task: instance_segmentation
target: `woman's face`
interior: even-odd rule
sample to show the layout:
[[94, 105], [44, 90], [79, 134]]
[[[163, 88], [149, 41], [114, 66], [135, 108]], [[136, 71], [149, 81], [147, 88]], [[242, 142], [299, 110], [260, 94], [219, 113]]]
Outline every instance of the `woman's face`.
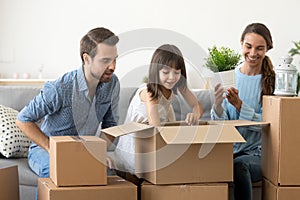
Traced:
[[267, 51], [268, 51], [267, 46], [267, 44], [265, 40], [261, 35], [254, 33], [247, 33], [245, 36], [243, 41], [241, 41], [242, 49], [242, 55], [244, 56], [245, 62], [249, 67], [261, 67], [262, 65], [263, 60]]
[[159, 72], [159, 76], [160, 84], [166, 88], [167, 89], [172, 89], [180, 79], [181, 75], [181, 69], [177, 69], [179, 70], [166, 66], [164, 66]]

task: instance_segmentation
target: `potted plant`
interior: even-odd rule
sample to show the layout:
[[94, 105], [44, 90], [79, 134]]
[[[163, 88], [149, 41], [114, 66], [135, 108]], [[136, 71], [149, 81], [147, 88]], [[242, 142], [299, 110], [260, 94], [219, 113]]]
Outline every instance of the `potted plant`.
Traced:
[[207, 67], [214, 72], [218, 72], [231, 70], [233, 69], [240, 63], [241, 55], [237, 53], [232, 49], [227, 47], [222, 46], [219, 48], [216, 47], [218, 46], [213, 46], [213, 48], [208, 48], [209, 52], [209, 54], [207, 58], [205, 59], [206, 61], [205, 66]]
[[205, 63], [205, 67], [206, 67], [215, 73], [215, 78], [217, 82], [221, 82], [222, 83], [224, 87], [228, 87], [236, 85], [235, 84], [234, 70], [233, 70], [236, 66], [240, 64], [241, 56], [238, 52], [237, 54], [232, 48], [222, 46], [218, 48], [217, 46], [213, 46], [212, 48], [208, 48], [209, 53], [207, 58], [205, 58], [206, 62]]
[[300, 41], [298, 42], [293, 41], [294, 45], [294, 48], [292, 48], [289, 50], [289, 54], [292, 56], [296, 55], [300, 55]]
[[[294, 47], [290, 49], [288, 53], [289, 53], [290, 56], [300, 55], [300, 40], [299, 42], [293, 41]], [[300, 76], [298, 72], [298, 81], [297, 85], [298, 97], [300, 94]]]

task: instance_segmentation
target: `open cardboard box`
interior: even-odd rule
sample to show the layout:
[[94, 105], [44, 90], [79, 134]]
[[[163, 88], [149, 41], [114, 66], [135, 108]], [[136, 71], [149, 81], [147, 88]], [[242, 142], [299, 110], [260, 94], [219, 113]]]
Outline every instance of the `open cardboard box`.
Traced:
[[135, 154], [135, 165], [136, 175], [154, 184], [202, 183], [205, 182], [229, 182], [233, 181], [233, 143], [245, 141], [234, 126], [242, 126], [263, 124], [259, 122], [241, 121], [200, 121], [198, 126], [187, 126], [184, 122], [166, 123], [163, 125], [156, 127], [151, 126], [134, 122], [101, 130], [104, 133], [114, 137], [119, 137], [126, 134], [135, 134], [136, 145]]

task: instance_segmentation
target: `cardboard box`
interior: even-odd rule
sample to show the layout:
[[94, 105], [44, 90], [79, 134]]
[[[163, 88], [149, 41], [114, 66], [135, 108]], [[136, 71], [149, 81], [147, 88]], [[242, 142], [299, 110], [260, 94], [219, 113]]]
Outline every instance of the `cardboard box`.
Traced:
[[300, 185], [300, 159], [299, 155], [300, 149], [300, 123], [299, 119], [300, 103], [300, 97], [263, 96], [263, 113], [262, 117], [263, 121], [269, 122], [272, 124], [264, 129], [262, 136], [262, 172], [263, 176], [270, 180], [273, 184], [281, 186], [288, 185]]
[[218, 183], [196, 184], [174, 185], [154, 185], [147, 183], [143, 183], [141, 187], [141, 200], [170, 200], [168, 199], [177, 200], [188, 200], [201, 199], [224, 200], [228, 200], [228, 183]]
[[137, 187], [133, 184], [121, 178], [116, 176], [111, 176], [113, 177], [107, 176], [107, 185], [103, 186], [92, 186], [70, 187], [58, 187], [54, 184], [50, 178], [39, 178], [38, 183], [38, 199], [41, 200], [97, 200], [101, 199], [110, 200], [137, 200]]
[[277, 186], [272, 183], [269, 180], [265, 179], [263, 181], [263, 187], [262, 192], [263, 194], [262, 199], [267, 200], [299, 200], [300, 196], [300, 186]]
[[201, 125], [195, 126], [185, 126], [179, 123], [173, 123], [157, 127], [132, 122], [130, 123], [105, 129], [101, 131], [110, 135], [116, 137], [126, 134], [134, 133], [136, 142], [135, 167], [137, 176], [146, 180], [154, 184], [170, 184], [212, 182], [226, 182], [233, 181], [233, 143], [236, 142], [246, 142], [232, 124], [220, 125], [223, 123], [213, 125], [209, 123], [216, 123], [214, 122], [201, 122]]
[[84, 136], [80, 137], [70, 136], [55, 136], [50, 138], [50, 177], [57, 186], [73, 186], [96, 185], [107, 185], [106, 154], [106, 141], [98, 137], [94, 136]]
[[3, 200], [19, 200], [19, 184], [18, 171], [18, 167], [16, 166], [12, 166], [8, 167], [2, 168], [0, 170], [0, 199]]

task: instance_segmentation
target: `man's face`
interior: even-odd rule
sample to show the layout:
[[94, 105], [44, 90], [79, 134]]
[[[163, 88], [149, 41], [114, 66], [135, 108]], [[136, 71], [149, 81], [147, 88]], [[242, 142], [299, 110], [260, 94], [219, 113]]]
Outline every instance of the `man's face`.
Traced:
[[89, 55], [87, 59], [89, 59], [85, 63], [88, 69], [86, 75], [90, 77], [101, 81], [102, 82], [108, 82], [110, 81], [115, 70], [116, 64], [117, 53], [117, 49], [116, 46], [111, 46], [107, 44], [101, 43], [100, 42], [97, 46], [97, 50], [96, 54], [93, 59], [92, 59]]

